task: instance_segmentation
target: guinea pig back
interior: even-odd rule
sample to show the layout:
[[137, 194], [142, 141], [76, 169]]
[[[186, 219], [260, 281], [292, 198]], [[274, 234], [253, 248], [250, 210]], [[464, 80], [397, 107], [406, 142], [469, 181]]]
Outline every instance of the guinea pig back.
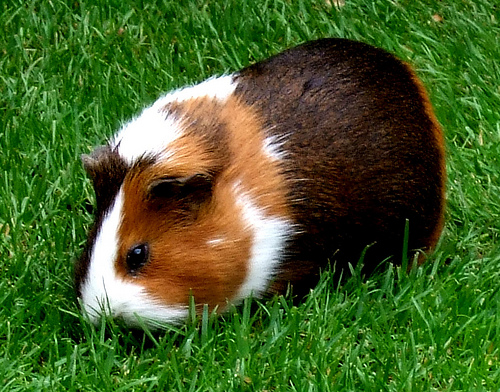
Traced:
[[82, 307], [94, 323], [104, 314], [122, 318], [130, 325], [137, 324], [138, 316], [147, 322], [181, 322], [187, 315], [190, 294], [198, 304], [224, 310], [229, 303], [237, 303], [246, 297], [283, 292], [290, 283], [296, 292], [305, 292], [315, 284], [321, 268], [334, 261], [338, 269], [357, 262], [364, 251], [364, 264], [369, 270], [390, 256], [396, 263], [401, 257], [406, 220], [409, 224], [409, 250], [430, 252], [439, 238], [443, 224], [445, 176], [443, 137], [424, 89], [409, 67], [386, 52], [362, 43], [339, 39], [324, 39], [303, 44], [230, 75], [219, 77], [167, 94], [128, 123], [107, 144], [81, 159], [95, 189], [97, 206], [95, 220], [82, 255], [75, 267], [75, 285]]

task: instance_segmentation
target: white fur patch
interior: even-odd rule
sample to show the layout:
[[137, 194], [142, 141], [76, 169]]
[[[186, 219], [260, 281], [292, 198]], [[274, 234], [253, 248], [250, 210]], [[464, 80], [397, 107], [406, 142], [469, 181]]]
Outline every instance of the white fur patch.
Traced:
[[234, 79], [233, 75], [224, 75], [219, 77], [212, 77], [196, 85], [181, 88], [172, 92], [168, 93], [156, 101], [154, 105], [158, 105], [162, 107], [169, 103], [176, 101], [184, 101], [204, 97], [213, 98], [222, 101], [224, 101], [232, 95], [237, 85]]
[[293, 233], [293, 224], [287, 220], [279, 217], [266, 216], [265, 210], [258, 207], [248, 194], [242, 192], [240, 185], [236, 184], [234, 187], [236, 195], [236, 201], [242, 210], [243, 219], [248, 228], [253, 232], [253, 239], [250, 252], [250, 257], [247, 275], [237, 295], [232, 301], [236, 303], [247, 297], [253, 296], [258, 297], [265, 292], [279, 267], [285, 246], [287, 241]]
[[180, 119], [173, 117], [165, 110], [165, 106], [176, 101], [184, 101], [204, 97], [208, 97], [224, 101], [234, 92], [237, 84], [231, 75], [227, 75], [216, 78], [211, 78], [199, 84], [173, 91], [160, 98], [151, 106], [147, 108], [136, 118], [125, 124], [110, 143], [112, 148], [117, 148], [119, 153], [129, 165], [133, 164], [137, 159], [146, 156], [156, 157], [162, 159], [167, 159], [173, 155], [174, 151], [169, 151], [168, 146], [183, 134]]
[[130, 166], [138, 159], [142, 157], [157, 157], [164, 159], [168, 158], [173, 153], [168, 151], [168, 145], [178, 138], [182, 133], [179, 121], [173, 117], [169, 117], [167, 112], [161, 111], [153, 105], [153, 106], [144, 110], [140, 116], [125, 124], [115, 137], [110, 143], [112, 148], [117, 148], [120, 155]]
[[218, 246], [224, 243], [227, 240], [223, 237], [217, 237], [212, 239], [211, 239], [206, 242], [208, 245], [213, 246]]
[[284, 141], [275, 136], [269, 136], [264, 139], [263, 148], [266, 155], [271, 159], [275, 161], [281, 160], [286, 156], [286, 152], [282, 148]]
[[83, 307], [89, 318], [94, 324], [98, 324], [101, 315], [123, 318], [128, 325], [139, 325], [137, 315], [148, 325], [155, 325], [151, 321], [163, 323], [180, 323], [188, 316], [188, 309], [181, 307], [163, 305], [146, 293], [143, 287], [138, 284], [125, 281], [117, 276], [115, 269], [115, 261], [117, 257], [118, 245], [117, 231], [121, 223], [123, 202], [123, 191], [119, 190], [113, 205], [104, 218], [92, 250], [88, 273], [81, 290], [81, 298]]

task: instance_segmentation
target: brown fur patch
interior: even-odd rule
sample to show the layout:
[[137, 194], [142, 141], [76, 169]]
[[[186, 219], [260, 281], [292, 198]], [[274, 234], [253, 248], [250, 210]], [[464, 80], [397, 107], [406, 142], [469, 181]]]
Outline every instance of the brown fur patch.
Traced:
[[429, 251], [435, 246], [443, 225], [445, 170], [442, 134], [423, 88], [409, 68], [389, 53], [362, 43], [339, 39], [324, 39], [303, 44], [241, 70], [238, 74], [235, 94], [257, 110], [272, 134], [284, 142], [283, 148], [287, 153], [286, 174], [290, 188], [290, 209], [294, 223], [300, 230], [288, 245], [279, 275], [273, 288], [281, 292], [290, 282], [294, 287], [294, 293], [307, 291], [317, 282], [320, 269], [328, 265], [329, 261], [335, 262], [336, 271], [345, 271], [349, 263], [356, 264], [367, 245], [372, 245], [364, 254], [364, 272], [371, 273], [381, 262], [389, 257], [396, 263], [401, 262], [405, 220], [410, 222], [409, 249]]
[[[250, 107], [231, 97], [224, 104], [215, 99], [201, 98], [171, 103], [164, 110], [179, 119], [184, 133], [168, 146], [168, 158], [153, 164], [138, 165], [130, 170], [124, 182], [124, 207], [123, 222], [119, 230], [120, 243], [117, 269], [122, 277], [143, 285], [150, 294], [168, 305], [187, 304], [191, 292], [197, 303], [224, 308], [228, 300], [234, 298], [246, 277], [252, 242], [252, 231], [241, 218], [241, 210], [235, 199], [236, 186], [269, 216], [287, 216], [286, 192], [279, 166], [263, 150], [265, 136], [258, 118]], [[213, 177], [213, 195], [207, 203], [202, 203], [195, 216], [191, 216], [181, 201], [165, 199], [159, 211], [148, 199], [148, 186], [154, 181], [164, 177], [183, 177], [197, 174], [205, 174]], [[149, 262], [141, 269], [137, 277], [132, 277], [127, 273], [126, 254], [132, 246], [145, 242], [149, 244], [151, 253]]]

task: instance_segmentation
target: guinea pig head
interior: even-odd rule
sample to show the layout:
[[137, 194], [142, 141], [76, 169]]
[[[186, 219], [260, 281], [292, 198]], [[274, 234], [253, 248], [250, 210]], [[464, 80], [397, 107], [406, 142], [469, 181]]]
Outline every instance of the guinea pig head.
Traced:
[[183, 99], [165, 96], [124, 127], [108, 145], [83, 158], [84, 166], [93, 182], [97, 205], [95, 222], [82, 255], [75, 268], [76, 290], [83, 308], [92, 322], [97, 322], [102, 314], [122, 318], [130, 325], [137, 325], [139, 318], [146, 322], [181, 322], [187, 316], [190, 296], [194, 296], [197, 305], [209, 304], [210, 308], [220, 310], [250, 295], [259, 295], [266, 290], [276, 272], [285, 243], [292, 230], [286, 204], [286, 191], [279, 163], [270, 141], [265, 138], [257, 116], [234, 96], [205, 96]]

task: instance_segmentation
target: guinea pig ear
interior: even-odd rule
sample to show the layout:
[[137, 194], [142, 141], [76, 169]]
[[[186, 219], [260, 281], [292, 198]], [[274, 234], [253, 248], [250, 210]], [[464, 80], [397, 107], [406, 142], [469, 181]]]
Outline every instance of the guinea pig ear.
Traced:
[[94, 179], [99, 169], [102, 165], [103, 161], [109, 157], [111, 153], [111, 148], [107, 145], [103, 145], [105, 146], [100, 146], [95, 149], [91, 154], [82, 154], [81, 159], [83, 166], [88, 175], [93, 179]]
[[117, 152], [112, 150], [110, 146], [107, 145], [96, 148], [90, 155], [82, 155], [81, 159], [84, 167], [88, 175], [92, 181], [96, 197], [97, 206], [97, 210], [101, 212], [108, 208], [120, 188], [127, 173], [128, 169], [127, 163], [121, 158]]
[[196, 203], [200, 203], [205, 201], [210, 198], [212, 191], [213, 183], [213, 179], [211, 176], [204, 174], [194, 174], [194, 175], [183, 177], [164, 177], [153, 181], [148, 188], [148, 195], [151, 200], [166, 199], [174, 199]]

